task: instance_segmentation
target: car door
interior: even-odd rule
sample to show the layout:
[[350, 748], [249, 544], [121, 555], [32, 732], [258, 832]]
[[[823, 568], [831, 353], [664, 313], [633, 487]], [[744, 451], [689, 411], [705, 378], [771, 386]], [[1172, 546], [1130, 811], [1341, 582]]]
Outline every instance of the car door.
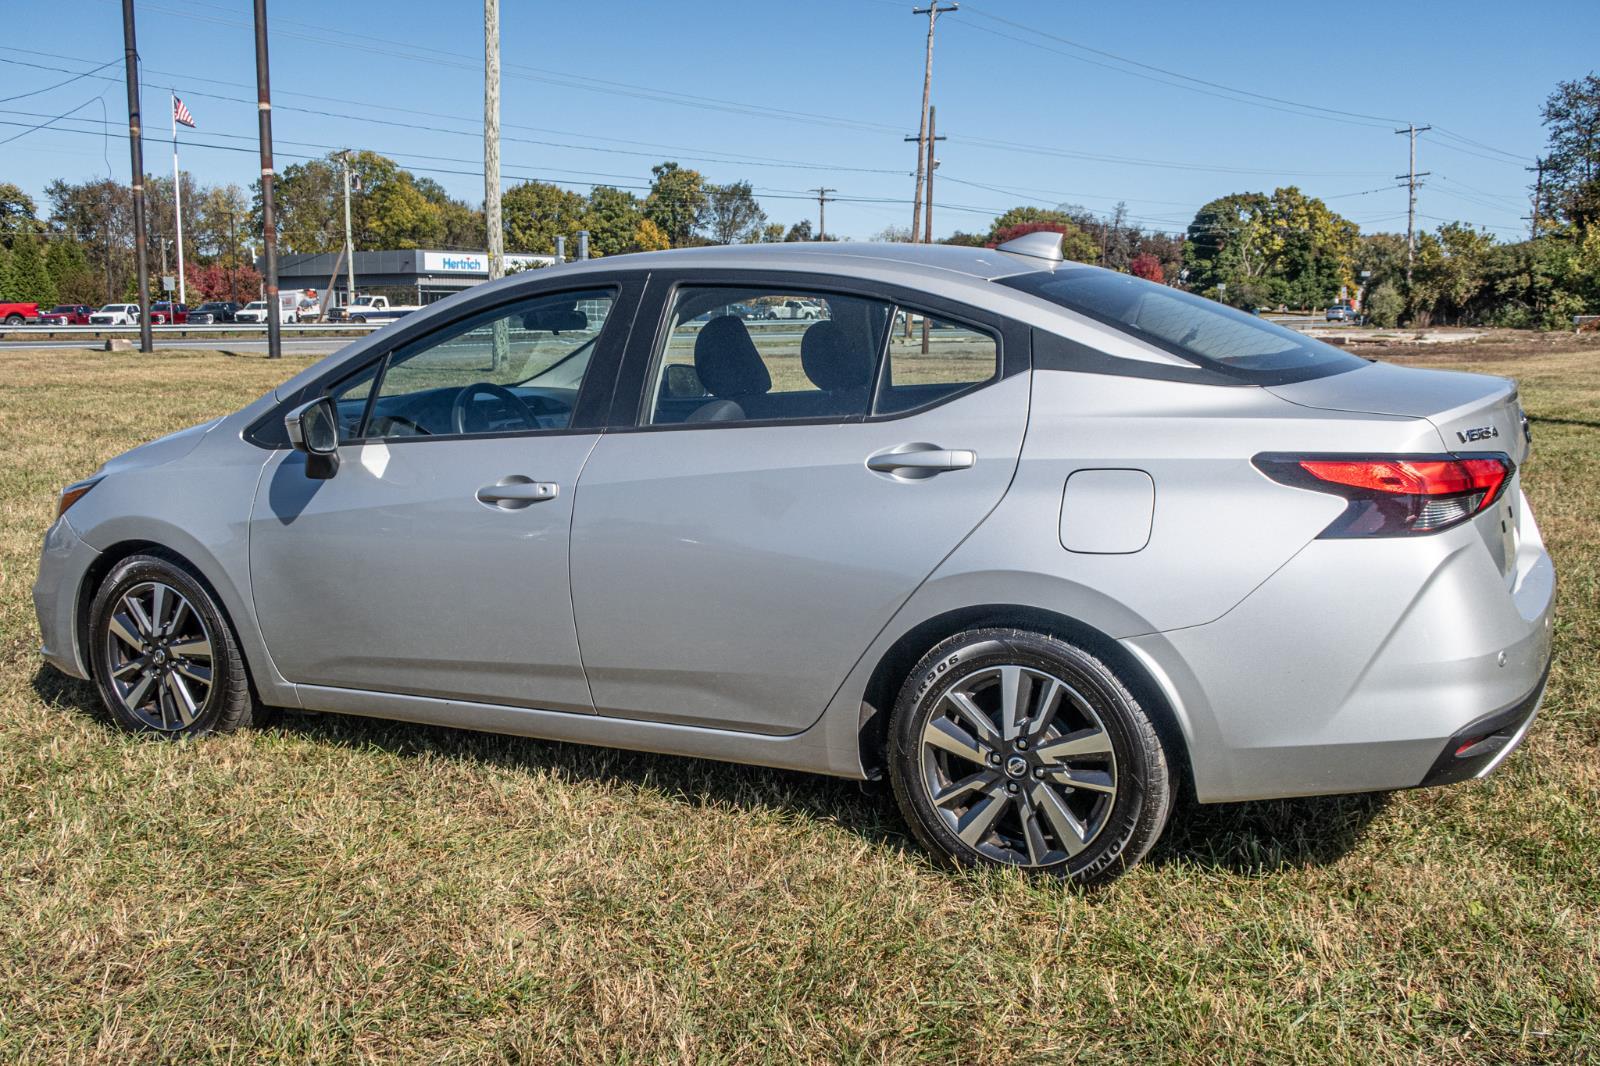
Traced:
[[[609, 432], [595, 445], [580, 482], [573, 527], [572, 589], [583, 663], [600, 714], [777, 734], [798, 732], [814, 722], [859, 656], [912, 592], [998, 502], [1016, 470], [1028, 400], [1027, 333], [971, 310], [932, 308], [929, 355], [895, 313], [902, 298], [854, 293], [810, 278], [655, 286], [638, 320], [662, 322], [658, 337], [635, 337]], [[745, 321], [739, 306], [782, 306], [786, 298], [816, 301], [818, 319]]]
[[309, 479], [301, 452], [281, 451], [268, 463], [258, 490], [250, 530], [251, 575], [257, 615], [273, 661], [286, 679], [297, 684], [390, 692], [587, 713], [593, 710], [581, 668], [569, 594], [568, 539], [575, 485], [603, 422], [638, 288], [595, 287], [533, 297], [469, 314], [400, 346], [322, 391], [337, 402], [341, 432], [339, 469], [327, 480]]

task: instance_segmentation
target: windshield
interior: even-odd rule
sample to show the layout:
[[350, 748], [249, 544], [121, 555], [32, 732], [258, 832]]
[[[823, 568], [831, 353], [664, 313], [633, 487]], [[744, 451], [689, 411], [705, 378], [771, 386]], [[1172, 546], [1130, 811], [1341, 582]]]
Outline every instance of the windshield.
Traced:
[[1367, 365], [1364, 360], [1302, 334], [1210, 300], [1171, 287], [1096, 268], [1067, 268], [1002, 278], [997, 281], [1076, 312], [1199, 365], [1240, 379], [1262, 384], [1285, 383], [1344, 372]]

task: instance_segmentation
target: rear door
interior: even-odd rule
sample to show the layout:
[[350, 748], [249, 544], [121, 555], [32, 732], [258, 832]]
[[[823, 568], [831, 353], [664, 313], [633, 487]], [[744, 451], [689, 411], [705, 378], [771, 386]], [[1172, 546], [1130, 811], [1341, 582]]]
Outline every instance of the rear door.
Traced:
[[[796, 733], [814, 722], [865, 648], [916, 588], [1000, 500], [1015, 470], [1028, 412], [1027, 332], [970, 309], [920, 303], [910, 294], [852, 292], [819, 279], [790, 277], [653, 284], [638, 320], [662, 322], [657, 337], [634, 335], [609, 430], [596, 445], [582, 474], [573, 519], [572, 590], [583, 662], [598, 713], [773, 734]], [[815, 300], [820, 318], [764, 320], [748, 309]], [[907, 328], [902, 305], [929, 313], [928, 343]]]

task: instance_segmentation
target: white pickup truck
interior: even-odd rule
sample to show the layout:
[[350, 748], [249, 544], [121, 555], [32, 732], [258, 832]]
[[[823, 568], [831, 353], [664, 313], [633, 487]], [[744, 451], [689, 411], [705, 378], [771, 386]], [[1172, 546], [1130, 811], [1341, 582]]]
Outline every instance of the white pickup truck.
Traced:
[[107, 304], [89, 316], [89, 325], [129, 326], [138, 324], [140, 313], [139, 304]]
[[360, 296], [344, 309], [344, 319], [348, 322], [358, 324], [373, 322], [388, 322], [420, 309], [422, 305], [401, 305], [391, 304], [384, 296]]

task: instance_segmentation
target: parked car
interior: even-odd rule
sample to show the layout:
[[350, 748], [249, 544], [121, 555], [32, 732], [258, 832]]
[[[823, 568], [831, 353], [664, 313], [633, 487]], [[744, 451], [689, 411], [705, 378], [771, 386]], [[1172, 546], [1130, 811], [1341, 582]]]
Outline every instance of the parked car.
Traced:
[[814, 320], [825, 316], [824, 305], [814, 300], [790, 300], [770, 302], [762, 306], [762, 317], [768, 319]]
[[350, 322], [358, 324], [373, 322], [386, 322], [402, 317], [420, 309], [420, 305], [401, 305], [392, 303], [384, 296], [362, 296], [345, 308], [345, 318]]
[[[1160, 835], [1179, 790], [1204, 803], [1438, 785], [1490, 773], [1521, 742], [1540, 703], [1550, 660], [1554, 571], [1519, 481], [1530, 447], [1514, 384], [1501, 378], [1379, 364], [1181, 290], [1062, 260], [1060, 236], [1038, 232], [989, 250], [933, 245], [743, 246], [678, 250], [568, 264], [474, 287], [347, 345], [237, 412], [133, 449], [62, 492], [33, 589], [46, 660], [95, 686], [118, 726], [171, 738], [226, 731], [251, 723], [260, 706], [290, 706], [891, 781], [916, 837], [943, 858], [1105, 881], [1138, 860]], [[696, 318], [735, 301], [813, 301], [826, 313], [800, 332], [752, 330], [735, 314]], [[929, 348], [890, 329], [901, 310], [930, 320]]]
[[31, 322], [36, 322], [39, 316], [39, 311], [37, 303], [27, 302], [0, 302], [0, 321], [9, 326], [16, 326]]
[[263, 323], [267, 321], [268, 307], [266, 300], [255, 300], [246, 304], [235, 313], [235, 321], [241, 323]]
[[189, 312], [187, 304], [162, 301], [151, 304], [150, 316], [152, 325], [160, 325], [169, 324], [176, 325], [187, 324]]
[[208, 301], [200, 305], [188, 314], [188, 325], [232, 323], [240, 307], [235, 301]]
[[106, 305], [90, 316], [90, 325], [117, 326], [128, 326], [138, 324], [140, 316], [139, 304], [133, 303], [118, 303]]
[[1356, 317], [1352, 309], [1342, 304], [1336, 304], [1328, 308], [1325, 313], [1325, 321], [1330, 322], [1352, 322]]
[[70, 325], [87, 325], [95, 309], [88, 305], [78, 305], [58, 304], [47, 311], [41, 312], [39, 316], [40, 324], [61, 326]]

